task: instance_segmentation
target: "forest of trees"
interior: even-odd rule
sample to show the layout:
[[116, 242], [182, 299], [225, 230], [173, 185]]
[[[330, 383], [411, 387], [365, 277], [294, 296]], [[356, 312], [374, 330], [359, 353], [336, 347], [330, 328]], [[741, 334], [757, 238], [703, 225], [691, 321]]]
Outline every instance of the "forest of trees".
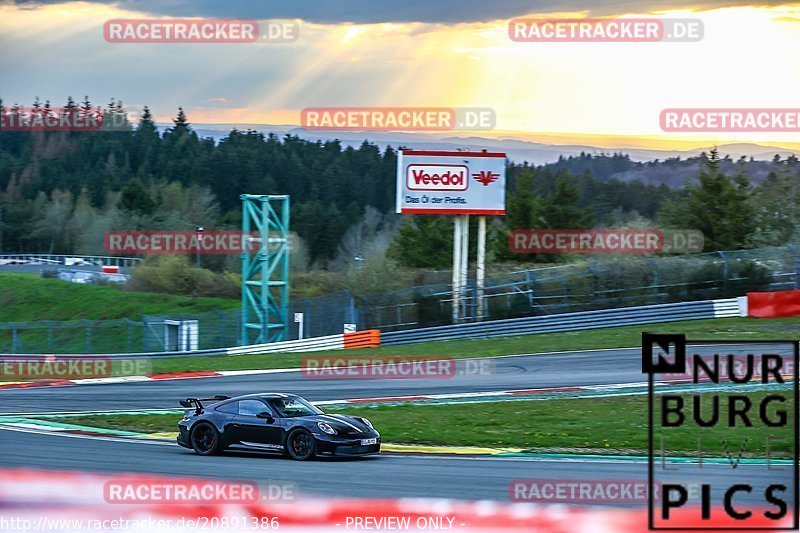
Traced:
[[[126, 126], [119, 131], [80, 132], [0, 131], [0, 252], [103, 254], [103, 234], [108, 230], [143, 229], [240, 228], [241, 211], [240, 194], [290, 194], [292, 225], [301, 259], [295, 268], [348, 269], [355, 255], [386, 257], [408, 267], [446, 268], [450, 262], [451, 221], [445, 217], [398, 217], [394, 212], [396, 148], [381, 149], [366, 141], [356, 149], [336, 141], [323, 142], [234, 130], [219, 142], [198, 137], [183, 110], [179, 110], [170, 127], [160, 131], [147, 107], [132, 125], [122, 102], [112, 101], [101, 112], [123, 120]], [[755, 185], [748, 176], [744, 160], [735, 163], [713, 151], [692, 160], [701, 171], [682, 188], [614, 177], [645, 165], [674, 165], [676, 161], [633, 163], [625, 155], [583, 155], [540, 166], [508, 162], [507, 216], [492, 219], [491, 261], [536, 261], [542, 259], [508, 253], [506, 231], [521, 228], [672, 227], [703, 230], [708, 250], [784, 244], [797, 237], [800, 226], [800, 168], [795, 157], [771, 160], [767, 177]], [[86, 98], [77, 105], [71, 98], [67, 105], [87, 110], [97, 108]], [[0, 113], [15, 113], [16, 105], [9, 108], [0, 99]], [[224, 262], [209, 264], [223, 270]], [[32, 106], [50, 107], [37, 100]]]

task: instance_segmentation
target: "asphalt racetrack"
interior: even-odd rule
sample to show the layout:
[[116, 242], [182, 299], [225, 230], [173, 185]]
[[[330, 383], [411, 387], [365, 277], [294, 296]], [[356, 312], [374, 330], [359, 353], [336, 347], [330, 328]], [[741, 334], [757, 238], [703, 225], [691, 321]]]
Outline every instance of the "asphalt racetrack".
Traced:
[[[467, 457], [387, 454], [377, 457], [352, 460], [322, 460], [300, 463], [279, 457], [235, 451], [216, 457], [201, 457], [174, 444], [161, 441], [133, 441], [110, 437], [55, 434], [0, 426], [0, 466], [213, 477], [259, 482], [287, 481], [296, 483], [301, 495], [351, 497], [424, 497], [510, 501], [509, 485], [517, 479], [646, 481], [648, 463], [608, 458], [595, 459], [547, 457]], [[300, 394], [311, 400], [320, 400], [486, 391], [563, 386], [642, 382], [640, 348], [491, 358], [494, 370], [491, 374], [461, 375], [446, 379], [410, 379], [330, 380], [310, 379], [297, 372], [161, 381], [1, 390], [0, 409], [3, 413], [90, 411], [153, 408], [176, 408], [178, 398], [219, 394], [234, 395], [264, 391], [286, 391]], [[665, 480], [673, 479], [693, 483], [710, 482], [717, 487], [747, 480], [757, 489], [751, 495], [739, 495], [740, 502], [764, 502], [757, 488], [783, 477], [791, 487], [791, 467], [771, 471], [762, 465], [741, 465], [735, 470], [727, 464], [706, 464], [699, 471], [696, 465], [669, 466], [678, 469], [663, 473]]]
[[[300, 372], [294, 372], [108, 384], [0, 390], [0, 413], [18, 413], [139, 409], [179, 408], [177, 401], [188, 396], [211, 397], [219, 394], [230, 396], [259, 392], [289, 392], [298, 394], [312, 401], [457, 393], [645, 382], [647, 377], [642, 374], [641, 348], [629, 348], [496, 357], [481, 359], [482, 367], [458, 359], [458, 371], [455, 376], [418, 379], [330, 379], [308, 378]], [[769, 349], [769, 345], [752, 345], [745, 349], [738, 346], [733, 349], [720, 345], [729, 353], [742, 353]]]
[[[556, 354], [501, 357], [482, 359], [488, 363], [482, 371], [449, 377], [402, 379], [323, 379], [306, 377], [300, 372], [231, 376], [114, 384], [0, 390], [0, 413], [133, 409], [138, 408], [178, 408], [178, 400], [187, 396], [210, 397], [219, 394], [233, 396], [249, 393], [270, 391], [295, 393], [313, 401], [357, 398], [474, 392], [530, 388], [633, 382], [643, 382], [640, 349], [624, 349]], [[466, 368], [467, 363], [460, 359], [457, 366]]]

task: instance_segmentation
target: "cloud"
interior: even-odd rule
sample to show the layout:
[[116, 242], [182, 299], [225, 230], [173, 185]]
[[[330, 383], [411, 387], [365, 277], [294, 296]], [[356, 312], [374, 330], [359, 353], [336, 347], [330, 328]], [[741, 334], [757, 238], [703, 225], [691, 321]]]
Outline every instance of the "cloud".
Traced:
[[[753, 1], [719, 0], [535, 0], [407, 0], [403, 2], [385, 2], [374, 0], [247, 0], [87, 0], [94, 3], [112, 4], [122, 9], [158, 16], [183, 17], [272, 19], [289, 18], [324, 24], [348, 23], [419, 22], [450, 24], [508, 19], [529, 14], [565, 12], [586, 12], [592, 16], [610, 16], [631, 13], [649, 13], [681, 9], [707, 10], [716, 8], [753, 5]], [[0, 0], [0, 4], [13, 4], [29, 8], [39, 5], [67, 3], [60, 0]], [[774, 6], [788, 4], [785, 0], [760, 0], [754, 3], [760, 6]]]

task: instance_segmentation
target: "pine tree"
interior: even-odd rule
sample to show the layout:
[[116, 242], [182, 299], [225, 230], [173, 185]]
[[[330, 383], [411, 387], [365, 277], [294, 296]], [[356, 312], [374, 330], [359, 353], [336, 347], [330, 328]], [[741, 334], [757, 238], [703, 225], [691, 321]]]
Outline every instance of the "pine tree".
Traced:
[[159, 151], [158, 168], [160, 173], [180, 182], [185, 185], [191, 184], [195, 179], [197, 173], [195, 169], [201, 167], [205, 161], [203, 156], [211, 157], [214, 150], [214, 141], [199, 141], [196, 133], [192, 130], [182, 107], [180, 107], [176, 118], [172, 120], [175, 125], [167, 130], [162, 137], [161, 150]]
[[85, 95], [84, 99], [80, 107], [80, 115], [82, 120], [88, 119], [92, 114], [92, 105], [89, 99], [88, 95]]
[[137, 127], [134, 133], [132, 160], [132, 170], [136, 175], [146, 178], [153, 169], [157, 160], [157, 154], [158, 142], [160, 138], [149, 107], [145, 106]]
[[755, 228], [753, 209], [750, 199], [752, 193], [749, 180], [742, 166], [734, 177], [727, 176], [719, 170], [719, 155], [716, 146], [704, 160], [697, 184], [688, 185], [686, 198], [666, 202], [662, 210], [662, 220], [672, 227], [699, 230], [704, 234], [705, 251], [730, 250], [744, 247]]
[[754, 212], [755, 228], [750, 238], [750, 244], [758, 247], [763, 246], [782, 246], [792, 241], [793, 237], [797, 236], [800, 229], [800, 181], [784, 168], [770, 172], [765, 180], [755, 189], [751, 199]]
[[514, 192], [508, 196], [508, 204], [506, 208], [506, 222], [509, 229], [535, 229], [541, 226], [542, 222], [541, 218], [542, 200], [540, 196], [534, 192], [534, 179], [532, 169], [526, 169], [515, 181]]
[[126, 187], [122, 190], [117, 206], [123, 213], [132, 215], [143, 216], [147, 216], [152, 215], [155, 210], [156, 205], [143, 185], [141, 181], [137, 178], [130, 181]]
[[191, 126], [184, 111], [182, 107], [178, 107], [178, 114], [175, 119], [173, 119], [174, 126], [171, 131], [178, 134], [190, 131], [191, 130]]
[[122, 100], [117, 101], [112, 97], [109, 103], [102, 113], [102, 126], [103, 130], [113, 132], [128, 132], [132, 129]]
[[452, 217], [415, 215], [404, 219], [398, 231], [389, 248], [388, 256], [402, 265], [420, 268], [447, 268], [452, 265], [453, 229]]
[[542, 214], [542, 197], [534, 191], [535, 180], [532, 167], [524, 167], [514, 180], [513, 189], [507, 193], [507, 199], [505, 225], [499, 227], [495, 227], [491, 234], [489, 247], [494, 260], [503, 261], [515, 260], [519, 261], [532, 260], [533, 254], [521, 254], [512, 252], [509, 247], [509, 236], [513, 230], [539, 229], [543, 227]]
[[156, 129], [152, 116], [151, 112], [148, 106], [144, 106], [142, 116], [139, 122], [137, 130], [137, 134], [146, 131], [156, 131]]
[[574, 184], [572, 175], [565, 169], [557, 173], [555, 189], [543, 202], [541, 218], [546, 228], [557, 229], [584, 229], [592, 226], [592, 216], [588, 209], [576, 207], [580, 194], [578, 189]]

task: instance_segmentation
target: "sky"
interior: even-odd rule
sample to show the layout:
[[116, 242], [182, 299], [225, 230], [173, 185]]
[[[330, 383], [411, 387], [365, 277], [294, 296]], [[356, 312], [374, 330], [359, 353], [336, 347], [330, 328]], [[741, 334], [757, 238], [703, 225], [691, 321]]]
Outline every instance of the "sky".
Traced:
[[[649, 138], [663, 146], [685, 146], [687, 141], [724, 142], [740, 141], [774, 145], [800, 143], [800, 133], [687, 134], [662, 132], [658, 115], [663, 108], [800, 108], [800, 69], [796, 68], [800, 41], [800, 3], [660, 0], [595, 1], [583, 0], [410, 0], [406, 1], [324, 0], [123, 0], [115, 2], [0, 1], [0, 96], [6, 104], [29, 105], [36, 96], [62, 106], [68, 96], [104, 104], [115, 97], [136, 114], [147, 104], [159, 121], [168, 121], [182, 105], [192, 123], [298, 124], [302, 108], [343, 106], [415, 107], [481, 107], [495, 110], [498, 132], [549, 133], [550, 142], [625, 139], [647, 145]], [[704, 24], [704, 38], [698, 42], [617, 43], [520, 43], [508, 39], [508, 20], [523, 16], [570, 17], [640, 17], [699, 18]], [[245, 18], [262, 20], [291, 19], [298, 22], [299, 39], [288, 43], [194, 44], [108, 43], [103, 37], [103, 24], [110, 19], [163, 17]]]

